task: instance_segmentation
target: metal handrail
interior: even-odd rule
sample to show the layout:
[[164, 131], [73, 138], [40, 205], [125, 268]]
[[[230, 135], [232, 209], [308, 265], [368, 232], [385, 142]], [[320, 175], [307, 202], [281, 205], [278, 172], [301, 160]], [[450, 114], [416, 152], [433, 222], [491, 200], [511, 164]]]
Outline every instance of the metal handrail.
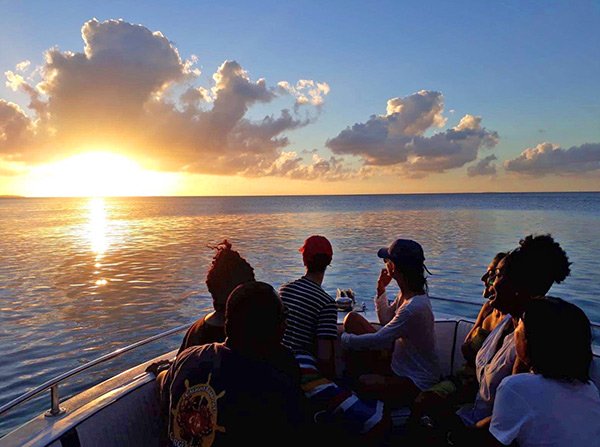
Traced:
[[[437, 297], [429, 296], [429, 299], [433, 300], [437, 300], [447, 302], [458, 303], [465, 304], [473, 306], [480, 307], [484, 303], [479, 303], [471, 301], [457, 299], [453, 299]], [[595, 328], [599, 330], [600, 330], [600, 323], [590, 321], [590, 325]]]
[[20, 396], [0, 407], [0, 415], [6, 412], [48, 389], [51, 389], [51, 408], [47, 414], [49, 416], [54, 416], [62, 413], [59, 405], [58, 384], [63, 381], [79, 373], [106, 361], [110, 360], [123, 354], [139, 347], [189, 328], [190, 324], [185, 324], [171, 329], [118, 349], [114, 351], [66, 372], [46, 382], [32, 390]]

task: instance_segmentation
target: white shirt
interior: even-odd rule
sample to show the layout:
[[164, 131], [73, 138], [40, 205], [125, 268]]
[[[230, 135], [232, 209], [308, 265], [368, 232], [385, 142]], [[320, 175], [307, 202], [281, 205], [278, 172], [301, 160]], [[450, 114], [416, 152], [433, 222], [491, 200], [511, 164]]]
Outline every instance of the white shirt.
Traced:
[[506, 377], [512, 374], [512, 369], [516, 359], [516, 350], [512, 331], [501, 341], [502, 335], [508, 325], [512, 324], [510, 315], [506, 315], [485, 340], [476, 357], [476, 374], [479, 384], [479, 390], [474, 403], [462, 407], [457, 413], [466, 425], [472, 426], [482, 419], [491, 416], [496, 392], [501, 381]]
[[504, 379], [498, 388], [489, 432], [502, 444], [508, 445], [516, 440], [520, 447], [547, 446], [561, 447], [565, 446], [600, 446], [600, 395], [595, 385], [591, 382], [586, 384], [579, 382], [570, 383], [546, 378], [538, 374], [518, 374]]
[[[435, 347], [434, 318], [429, 297], [425, 294], [416, 296], [404, 301], [396, 309], [393, 318], [378, 331], [374, 333], [358, 335], [346, 333], [342, 334], [341, 340], [343, 348], [356, 350], [367, 349], [387, 349], [393, 345], [394, 347], [391, 364], [391, 369], [397, 376], [410, 378], [420, 390], [424, 390], [436, 383], [440, 377], [438, 362]], [[384, 307], [389, 306], [387, 296], [385, 292], [375, 299], [376, 308], [379, 316]]]

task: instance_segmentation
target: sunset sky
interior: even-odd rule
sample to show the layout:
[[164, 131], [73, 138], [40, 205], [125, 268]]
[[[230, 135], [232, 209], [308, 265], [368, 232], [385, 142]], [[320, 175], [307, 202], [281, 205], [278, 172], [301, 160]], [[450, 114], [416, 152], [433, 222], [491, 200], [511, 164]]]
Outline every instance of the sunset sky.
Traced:
[[258, 1], [90, 2], [0, 1], [0, 71], [5, 79], [0, 85], [0, 195], [53, 196], [148, 195], [238, 195], [600, 190], [600, 2], [596, 1], [312, 2]]

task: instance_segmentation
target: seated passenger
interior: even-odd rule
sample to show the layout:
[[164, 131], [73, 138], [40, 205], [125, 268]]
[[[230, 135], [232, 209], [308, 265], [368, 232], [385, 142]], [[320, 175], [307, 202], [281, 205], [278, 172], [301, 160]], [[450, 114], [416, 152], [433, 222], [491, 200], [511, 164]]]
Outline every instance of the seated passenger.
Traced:
[[[359, 390], [366, 395], [383, 400], [397, 406], [410, 404], [421, 391], [428, 388], [439, 380], [439, 368], [435, 349], [434, 318], [427, 292], [423, 251], [421, 245], [412, 240], [398, 239], [388, 247], [379, 250], [378, 256], [384, 259], [386, 268], [381, 271], [377, 284], [375, 303], [378, 316], [383, 327], [377, 331], [361, 316], [356, 313], [349, 313], [344, 322], [344, 332], [341, 339], [342, 348], [353, 351], [390, 349], [393, 345], [393, 352], [391, 360], [384, 369], [359, 376]], [[394, 278], [401, 290], [395, 300], [390, 305], [386, 292], [386, 288]]]
[[286, 329], [283, 340], [284, 345], [288, 346], [296, 352], [305, 352], [317, 358], [320, 372], [331, 379], [335, 376], [335, 361], [334, 342], [338, 339], [337, 322], [337, 308], [334, 300], [321, 286], [327, 268], [332, 261], [333, 251], [331, 244], [324, 236], [314, 235], [306, 239], [300, 250], [306, 271], [305, 275], [298, 279], [283, 285], [279, 291], [281, 299], [289, 310]]
[[494, 274], [494, 280], [491, 290], [491, 306], [506, 315], [485, 340], [476, 357], [476, 372], [479, 385], [479, 389], [474, 403], [463, 407], [457, 413], [464, 425], [485, 427], [489, 422], [497, 387], [504, 378], [512, 374], [515, 367], [516, 353], [513, 332], [526, 307], [532, 298], [545, 295], [553, 284], [562, 282], [570, 273], [570, 263], [566, 254], [557, 242], [549, 235], [529, 236], [520, 241], [519, 247], [511, 251], [499, 263]]
[[253, 269], [247, 261], [239, 255], [237, 251], [231, 249], [231, 244], [225, 240], [216, 247], [216, 252], [206, 278], [206, 283], [208, 290], [212, 297], [214, 310], [198, 320], [189, 328], [185, 335], [178, 354], [189, 347], [215, 342], [221, 342], [225, 340], [224, 323], [225, 304], [230, 292], [239, 285], [255, 279]]
[[225, 315], [225, 332], [227, 337], [224, 343], [214, 343], [188, 348], [178, 355], [162, 382], [161, 400], [164, 408], [168, 406], [168, 436], [172, 446], [200, 446], [205, 445], [240, 446], [252, 441], [267, 445], [279, 445], [284, 439], [286, 444], [301, 445], [305, 426], [306, 402], [300, 386], [300, 371], [292, 352], [281, 344], [285, 318], [285, 310], [276, 292], [270, 285], [260, 282], [249, 282], [235, 288], [227, 301]]
[[[486, 300], [481, 309], [474, 325], [466, 336], [462, 346], [462, 351], [465, 362], [461, 368], [452, 376], [445, 379], [419, 394], [412, 409], [412, 418], [414, 423], [424, 414], [435, 416], [448, 411], [456, 405], [473, 401], [478, 389], [478, 384], [475, 371], [475, 358], [484, 341], [492, 330], [497, 326], [504, 316], [501, 312], [491, 307], [490, 302]], [[488, 299], [491, 295], [491, 286], [493, 282], [493, 274], [499, 262], [507, 253], [497, 253], [480, 280], [484, 283], [483, 297]]]
[[474, 368], [475, 364], [475, 358], [484, 341], [491, 332], [500, 322], [504, 316], [500, 311], [492, 307], [489, 300], [491, 296], [491, 287], [493, 283], [493, 273], [496, 269], [498, 264], [507, 254], [499, 251], [495, 256], [481, 279], [484, 284], [483, 297], [487, 299], [482, 306], [475, 323], [466, 337], [461, 347], [462, 352], [467, 364]]
[[591, 446], [600, 444], [600, 397], [598, 389], [590, 379], [589, 371], [592, 359], [590, 322], [583, 311], [578, 307], [559, 298], [533, 299], [515, 330], [515, 343], [518, 357], [531, 368], [531, 373], [518, 374], [505, 378], [498, 387], [489, 431], [495, 440], [490, 445], [510, 445], [516, 441], [520, 447], [547, 446]]

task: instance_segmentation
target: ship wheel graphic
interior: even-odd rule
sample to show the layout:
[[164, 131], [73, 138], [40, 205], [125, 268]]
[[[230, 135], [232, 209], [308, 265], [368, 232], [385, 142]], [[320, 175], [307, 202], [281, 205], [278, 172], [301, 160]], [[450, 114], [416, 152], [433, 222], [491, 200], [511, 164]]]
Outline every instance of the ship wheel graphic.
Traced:
[[186, 390], [179, 400], [176, 408], [172, 410], [173, 422], [171, 432], [171, 439], [176, 446], [183, 447], [210, 447], [213, 443], [217, 432], [226, 432], [225, 427], [217, 425], [218, 409], [217, 400], [225, 394], [225, 390], [217, 395], [214, 389], [210, 386], [211, 374], [209, 374], [207, 382], [190, 387], [188, 379], [184, 382]]

